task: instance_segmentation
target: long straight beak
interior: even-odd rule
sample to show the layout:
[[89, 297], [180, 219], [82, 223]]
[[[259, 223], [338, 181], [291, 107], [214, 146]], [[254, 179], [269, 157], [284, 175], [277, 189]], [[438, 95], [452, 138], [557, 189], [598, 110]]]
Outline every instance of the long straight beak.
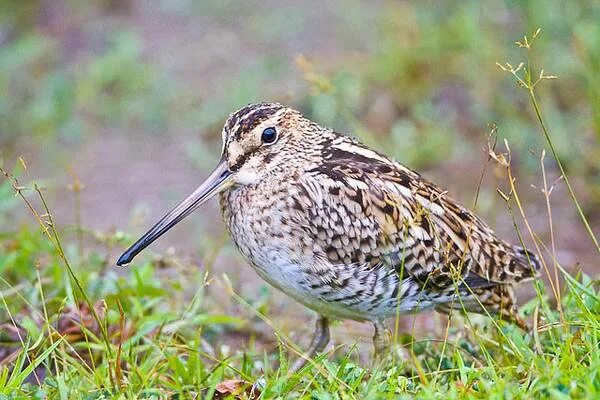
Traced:
[[170, 211], [136, 242], [120, 256], [116, 264], [119, 266], [124, 266], [130, 263], [136, 255], [196, 209], [214, 195], [231, 186], [232, 184], [232, 173], [229, 169], [226, 162], [222, 159], [215, 169], [205, 181], [190, 195]]

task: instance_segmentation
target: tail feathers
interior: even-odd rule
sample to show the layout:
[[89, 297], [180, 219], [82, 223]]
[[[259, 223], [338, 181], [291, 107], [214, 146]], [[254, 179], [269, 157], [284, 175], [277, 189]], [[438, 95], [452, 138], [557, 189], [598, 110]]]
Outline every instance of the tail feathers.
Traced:
[[519, 246], [513, 246], [514, 257], [511, 261], [512, 266], [518, 266], [522, 276], [519, 280], [523, 280], [534, 277], [538, 276], [541, 265], [539, 258], [531, 251]]
[[493, 286], [476, 288], [470, 291], [475, 297], [469, 295], [461, 301], [440, 304], [435, 307], [437, 311], [449, 314], [453, 310], [459, 310], [463, 312], [471, 312], [499, 317], [501, 319], [514, 324], [526, 332], [530, 331], [529, 325], [519, 316], [513, 286], [505, 284], [498, 284]]

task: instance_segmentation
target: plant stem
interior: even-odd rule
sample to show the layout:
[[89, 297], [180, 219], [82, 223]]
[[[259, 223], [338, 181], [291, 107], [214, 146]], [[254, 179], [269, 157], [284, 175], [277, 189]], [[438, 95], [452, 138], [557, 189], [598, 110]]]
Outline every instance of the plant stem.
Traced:
[[533, 88], [532, 86], [528, 86], [528, 90], [537, 118], [547, 142], [560, 170], [562, 176], [568, 189], [569, 194], [575, 205], [582, 221], [598, 252], [600, 253], [600, 246], [590, 225], [584, 214], [575, 194], [562, 164], [558, 156], [545, 124], [540, 111]]

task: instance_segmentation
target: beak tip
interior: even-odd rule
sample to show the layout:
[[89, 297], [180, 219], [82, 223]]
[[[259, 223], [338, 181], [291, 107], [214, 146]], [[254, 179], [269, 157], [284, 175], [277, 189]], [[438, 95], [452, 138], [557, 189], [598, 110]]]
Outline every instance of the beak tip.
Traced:
[[127, 253], [129, 252], [124, 252], [119, 258], [116, 263], [117, 266], [123, 267], [127, 266], [131, 262], [133, 257], [132, 257]]

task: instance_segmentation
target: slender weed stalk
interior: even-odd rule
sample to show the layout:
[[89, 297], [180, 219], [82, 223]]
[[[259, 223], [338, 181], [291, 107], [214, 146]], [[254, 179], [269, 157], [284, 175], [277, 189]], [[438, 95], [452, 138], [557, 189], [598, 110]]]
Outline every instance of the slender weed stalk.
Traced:
[[550, 234], [550, 238], [552, 262], [554, 267], [554, 281], [553, 286], [558, 296], [557, 299], [557, 307], [562, 318], [565, 318], [562, 309], [562, 305], [561, 290], [559, 276], [559, 272], [557, 264], [556, 249], [552, 211], [550, 200], [551, 194], [555, 186], [556, 182], [549, 186], [544, 161], [546, 153], [543, 149], [540, 158], [540, 165], [542, 173], [543, 183], [543, 187], [542, 192], [544, 196], [548, 219], [548, 226]]
[[[507, 141], [505, 139], [505, 146], [507, 150], [506, 156], [502, 154], [496, 156], [499, 162], [505, 169], [509, 186], [509, 190], [508, 195], [498, 188], [497, 191], [506, 203], [513, 221], [513, 225], [519, 241], [522, 246], [526, 248], [523, 234], [517, 223], [517, 216], [518, 215], [525, 225], [527, 231], [533, 243], [543, 269], [549, 281], [552, 292], [558, 304], [561, 300], [561, 295], [558, 288], [548, 267], [543, 251], [544, 245], [532, 228], [528, 218], [527, 217], [516, 187], [516, 179], [512, 173], [511, 164], [511, 151]], [[540, 304], [544, 305], [541, 283], [536, 279], [533, 286]], [[557, 306], [557, 310], [562, 321], [566, 320], [561, 306]], [[546, 317], [551, 318], [551, 314], [546, 305], [544, 311]], [[556, 343], [557, 337], [551, 331], [550, 336], [553, 342]], [[513, 208], [513, 202], [516, 206], [516, 210], [518, 214], [516, 216]], [[533, 268], [533, 263], [528, 259], [531, 268]], [[536, 326], [538, 321], [533, 321]]]
[[577, 210], [579, 216], [588, 234], [592, 240], [598, 252], [600, 253], [600, 245], [582, 209], [561, 161], [559, 157], [545, 122], [539, 105], [537, 99], [535, 89], [538, 84], [543, 81], [558, 78], [554, 75], [546, 75], [542, 68], [537, 76], [534, 72], [531, 61], [531, 53], [534, 42], [539, 36], [541, 30], [539, 27], [533, 34], [531, 39], [524, 35], [523, 41], [517, 41], [516, 45], [527, 50], [527, 63], [521, 62], [515, 68], [511, 63], [507, 62], [503, 64], [497, 63], [497, 66], [504, 71], [510, 73], [515, 79], [518, 85], [527, 91], [537, 119], [545, 139], [558, 166], [567, 187], [570, 196]]
[[85, 189], [85, 185], [81, 181], [73, 168], [69, 169], [73, 180], [71, 184], [68, 185], [68, 189], [72, 191], [74, 195], [74, 208], [76, 229], [77, 245], [79, 264], [83, 261], [84, 254], [83, 235], [83, 231], [81, 213], [81, 192]]

